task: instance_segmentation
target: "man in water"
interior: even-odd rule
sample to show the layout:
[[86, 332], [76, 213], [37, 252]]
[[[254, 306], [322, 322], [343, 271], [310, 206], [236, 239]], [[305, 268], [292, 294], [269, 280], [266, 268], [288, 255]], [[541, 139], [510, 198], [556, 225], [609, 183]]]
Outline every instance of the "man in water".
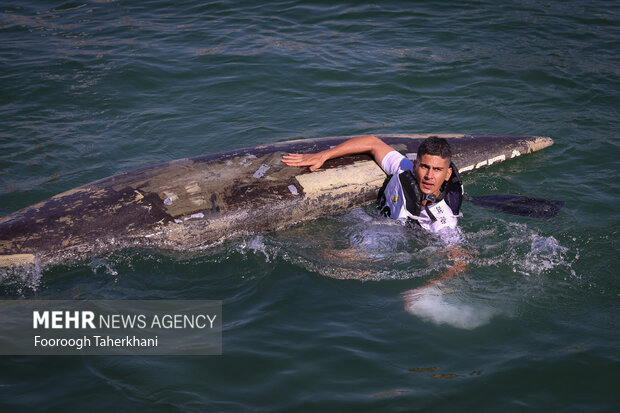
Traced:
[[[327, 160], [343, 156], [364, 153], [370, 153], [387, 175], [391, 177], [380, 193], [378, 206], [382, 215], [402, 221], [416, 222], [425, 230], [443, 235], [456, 228], [463, 196], [463, 187], [456, 167], [451, 161], [451, 148], [447, 140], [434, 136], [427, 138], [420, 144], [414, 163], [374, 135], [366, 135], [350, 139], [332, 148], [317, 153], [284, 155], [282, 161], [289, 166], [309, 166], [310, 171], [317, 171]], [[465, 259], [472, 257], [456, 245], [449, 245], [445, 253], [454, 263], [436, 279], [419, 289], [411, 290], [403, 293], [407, 306], [414, 300], [418, 291], [461, 273], [465, 270], [467, 264]], [[352, 250], [343, 250], [338, 253], [340, 259], [355, 254]]]
[[291, 154], [283, 156], [282, 161], [289, 166], [309, 166], [311, 171], [315, 171], [330, 159], [342, 156], [364, 153], [370, 153], [374, 159], [391, 178], [381, 192], [379, 202], [379, 209], [383, 215], [402, 221], [417, 221], [421, 227], [432, 232], [438, 232], [447, 228], [455, 228], [459, 217], [462, 198], [462, 185], [456, 168], [451, 162], [451, 147], [445, 139], [434, 136], [427, 138], [420, 144], [415, 161], [413, 162], [372, 134], [351, 139], [325, 151], [309, 154]]

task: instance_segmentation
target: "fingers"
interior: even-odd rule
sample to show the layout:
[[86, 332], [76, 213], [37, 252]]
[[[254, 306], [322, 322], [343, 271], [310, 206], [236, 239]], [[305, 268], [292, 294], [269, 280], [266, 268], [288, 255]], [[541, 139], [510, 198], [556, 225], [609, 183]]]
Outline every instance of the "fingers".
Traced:
[[282, 158], [282, 162], [283, 162], [290, 166], [303, 166], [302, 164], [306, 158], [306, 154], [287, 154], [289, 155], [284, 155]]
[[289, 154], [282, 156], [282, 162], [289, 166], [310, 166], [310, 171], [314, 171], [322, 165], [322, 161], [321, 161], [319, 156], [315, 154]]
[[414, 289], [403, 292], [401, 294], [405, 303], [405, 308], [406, 308], [413, 304], [419, 297], [420, 291], [421, 293], [420, 288], [416, 288], [418, 289]]

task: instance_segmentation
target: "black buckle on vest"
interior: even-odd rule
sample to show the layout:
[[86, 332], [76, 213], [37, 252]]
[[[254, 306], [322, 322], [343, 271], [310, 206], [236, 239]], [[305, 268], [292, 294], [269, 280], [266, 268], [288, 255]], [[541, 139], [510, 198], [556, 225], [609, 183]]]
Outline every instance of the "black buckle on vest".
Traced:
[[429, 202], [430, 203], [436, 203], [437, 201], [437, 197], [436, 195], [431, 193], [432, 194], [424, 194], [422, 199], [423, 201], [426, 200], [428, 205]]

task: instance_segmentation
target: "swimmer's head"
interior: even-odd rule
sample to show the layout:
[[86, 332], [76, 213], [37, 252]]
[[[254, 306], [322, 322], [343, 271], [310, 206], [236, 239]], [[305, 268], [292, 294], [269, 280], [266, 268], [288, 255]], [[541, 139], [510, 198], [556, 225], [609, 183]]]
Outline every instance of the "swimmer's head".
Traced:
[[423, 141], [419, 147], [417, 152], [417, 156], [414, 167], [417, 182], [421, 192], [427, 195], [432, 194], [439, 197], [441, 188], [445, 181], [448, 181], [452, 173], [452, 168], [450, 167], [452, 154], [450, 146], [446, 139], [435, 136], [431, 136]]
[[418, 148], [417, 153], [417, 158], [420, 159], [424, 155], [431, 155], [438, 156], [446, 160], [449, 166], [451, 160], [452, 154], [450, 145], [446, 139], [435, 136], [430, 136], [423, 141]]

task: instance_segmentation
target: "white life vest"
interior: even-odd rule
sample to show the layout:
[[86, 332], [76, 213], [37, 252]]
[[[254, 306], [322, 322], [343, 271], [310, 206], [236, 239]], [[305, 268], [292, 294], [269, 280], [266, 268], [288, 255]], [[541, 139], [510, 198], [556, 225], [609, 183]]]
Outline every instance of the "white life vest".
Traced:
[[418, 222], [424, 229], [434, 232], [439, 231], [444, 228], [455, 228], [457, 224], [457, 218], [461, 216], [460, 209], [463, 196], [463, 186], [456, 166], [452, 163], [452, 176], [442, 187], [438, 201], [427, 206], [422, 206], [422, 202], [425, 196], [420, 190], [417, 182], [411, 170], [406, 170], [391, 176], [379, 194], [378, 207], [382, 215], [399, 220]]

